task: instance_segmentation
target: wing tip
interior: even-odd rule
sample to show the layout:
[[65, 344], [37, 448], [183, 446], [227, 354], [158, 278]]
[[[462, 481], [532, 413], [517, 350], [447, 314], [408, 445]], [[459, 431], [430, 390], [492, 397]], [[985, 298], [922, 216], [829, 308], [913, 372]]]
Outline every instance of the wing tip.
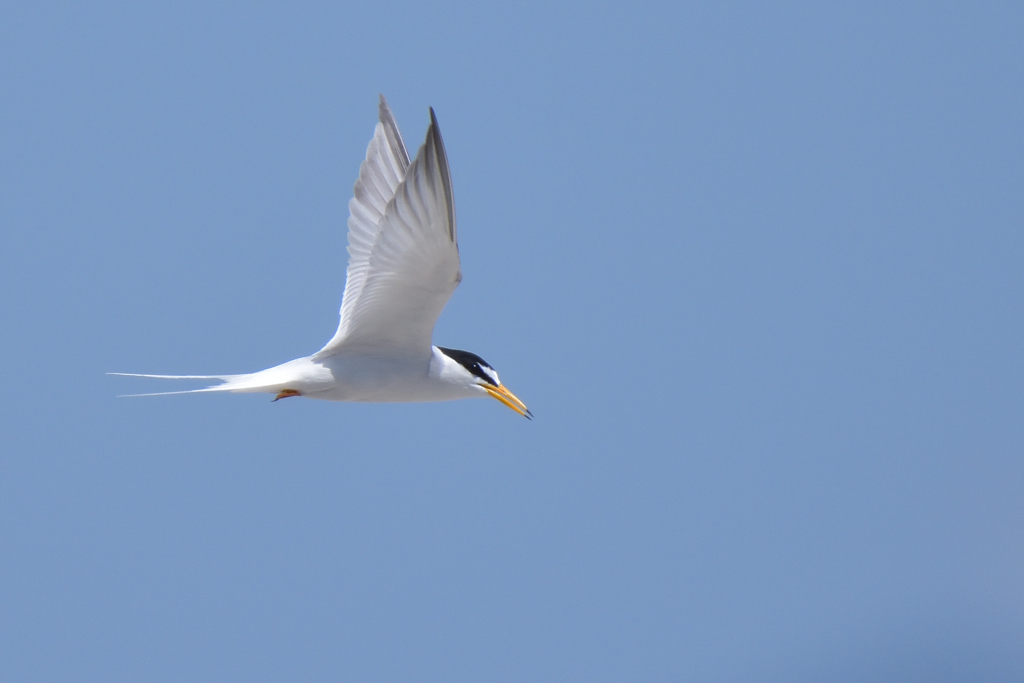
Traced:
[[384, 95], [379, 92], [379, 97], [378, 116], [380, 124], [383, 126], [389, 145], [393, 150], [403, 167], [403, 171], [408, 167], [411, 162], [407, 149], [398, 128], [397, 122]]
[[429, 110], [431, 122], [427, 132], [425, 147], [432, 147], [441, 177], [445, 202], [448, 213], [449, 223], [449, 238], [457, 244], [457, 233], [454, 200], [450, 168], [444, 143], [433, 106]]

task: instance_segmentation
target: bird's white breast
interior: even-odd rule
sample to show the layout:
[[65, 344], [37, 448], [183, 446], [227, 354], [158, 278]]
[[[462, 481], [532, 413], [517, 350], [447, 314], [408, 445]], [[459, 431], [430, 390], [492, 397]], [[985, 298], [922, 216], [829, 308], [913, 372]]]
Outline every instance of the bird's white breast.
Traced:
[[[420, 402], [452, 400], [484, 396], [484, 392], [466, 382], [460, 366], [435, 348], [429, 356], [410, 357], [376, 352], [371, 350], [342, 352], [316, 359], [309, 358], [292, 361], [301, 376], [301, 384], [293, 387], [307, 397], [337, 401], [376, 402]], [[303, 360], [309, 366], [301, 368]]]

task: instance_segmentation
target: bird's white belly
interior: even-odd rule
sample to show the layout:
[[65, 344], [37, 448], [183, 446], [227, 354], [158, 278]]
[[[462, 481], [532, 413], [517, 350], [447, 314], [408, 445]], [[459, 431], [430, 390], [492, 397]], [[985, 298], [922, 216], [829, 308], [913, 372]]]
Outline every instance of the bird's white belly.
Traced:
[[442, 381], [431, 374], [431, 357], [412, 359], [383, 358], [371, 356], [339, 354], [310, 362], [314, 366], [319, 366], [307, 382], [295, 387], [303, 396], [324, 400], [359, 402], [412, 402], [441, 401], [474, 397], [476, 392], [470, 392]]

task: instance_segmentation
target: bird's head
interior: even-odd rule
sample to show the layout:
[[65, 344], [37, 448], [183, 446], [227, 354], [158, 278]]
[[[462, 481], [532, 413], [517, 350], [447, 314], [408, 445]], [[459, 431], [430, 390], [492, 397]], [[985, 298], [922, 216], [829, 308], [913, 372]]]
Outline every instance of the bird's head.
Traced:
[[519, 414], [532, 420], [532, 414], [521, 400], [501, 384], [497, 372], [483, 359], [475, 354], [466, 351], [437, 347], [445, 356], [455, 362], [455, 371], [459, 373], [459, 379], [468, 386], [483, 392], [499, 401]]

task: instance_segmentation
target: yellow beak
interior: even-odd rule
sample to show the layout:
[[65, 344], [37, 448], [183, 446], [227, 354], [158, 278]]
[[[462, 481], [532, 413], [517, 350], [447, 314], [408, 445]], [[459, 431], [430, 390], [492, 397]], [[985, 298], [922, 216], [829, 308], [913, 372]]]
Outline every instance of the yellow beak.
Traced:
[[496, 399], [519, 414], [532, 420], [532, 414], [523, 402], [511, 392], [503, 386], [498, 386], [486, 384], [481, 385], [490, 396]]

